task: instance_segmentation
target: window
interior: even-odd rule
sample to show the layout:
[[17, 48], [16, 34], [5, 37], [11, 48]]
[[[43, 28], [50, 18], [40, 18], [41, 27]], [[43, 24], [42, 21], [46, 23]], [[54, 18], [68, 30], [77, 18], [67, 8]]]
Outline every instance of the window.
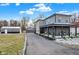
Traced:
[[66, 20], [66, 23], [68, 23], [68, 20]]
[[60, 18], [59, 20], [58, 18], [58, 22], [61, 22]]

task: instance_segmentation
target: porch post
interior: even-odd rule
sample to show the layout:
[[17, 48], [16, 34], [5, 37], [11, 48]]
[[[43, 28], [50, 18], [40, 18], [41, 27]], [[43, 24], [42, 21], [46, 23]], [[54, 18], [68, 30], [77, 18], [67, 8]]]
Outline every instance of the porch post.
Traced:
[[56, 37], [56, 26], [54, 26], [54, 34]]
[[63, 33], [63, 25], [61, 28], [61, 36], [62, 38], [64, 34]]
[[69, 32], [68, 30], [69, 33], [68, 33], [70, 37], [70, 26], [69, 28]]
[[53, 30], [52, 34], [53, 40], [55, 37], [55, 27], [53, 25], [52, 30]]
[[40, 27], [39, 34], [41, 34], [41, 29]]
[[47, 32], [49, 38], [49, 26], [47, 29], [48, 34]]
[[75, 24], [75, 36], [77, 36], [77, 26]]

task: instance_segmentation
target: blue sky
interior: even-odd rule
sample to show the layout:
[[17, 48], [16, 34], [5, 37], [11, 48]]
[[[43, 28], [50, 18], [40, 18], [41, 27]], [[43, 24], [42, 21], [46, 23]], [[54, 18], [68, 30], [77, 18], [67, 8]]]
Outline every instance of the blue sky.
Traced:
[[44, 14], [45, 16], [46, 17], [51, 15], [55, 13], [62, 13], [66, 14], [79, 13], [79, 4], [77, 3], [45, 3], [47, 4], [42, 3], [38, 4], [40, 3], [20, 3], [14, 4], [16, 3], [9, 3], [11, 4], [8, 3], [4, 4], [6, 3], [1, 3], [0, 6], [0, 19], [6, 20], [7, 18], [7, 20], [11, 19], [15, 19], [19, 20], [22, 16], [30, 17], [30, 19], [34, 19], [38, 17], [39, 14]]

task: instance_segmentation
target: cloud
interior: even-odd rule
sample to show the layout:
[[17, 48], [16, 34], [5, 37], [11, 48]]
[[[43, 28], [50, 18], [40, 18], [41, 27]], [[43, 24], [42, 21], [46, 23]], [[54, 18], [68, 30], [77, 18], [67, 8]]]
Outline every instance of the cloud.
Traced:
[[45, 6], [45, 4], [37, 4], [34, 6], [38, 8], [35, 10], [42, 12], [48, 12], [52, 10], [49, 6]]
[[26, 14], [33, 15], [35, 10], [37, 9], [34, 8], [30, 8], [32, 9], [29, 9], [25, 11], [21, 11], [18, 13], [22, 14], [25, 13]]
[[34, 7], [24, 11], [20, 11], [21, 15], [23, 13], [30, 15], [31, 15], [35, 14], [33, 13], [37, 11], [40, 12], [38, 11], [43, 12], [48, 12], [52, 10], [49, 6], [45, 6], [45, 4], [38, 4], [34, 5]]
[[16, 3], [16, 6], [19, 6], [20, 4], [21, 3]]
[[36, 10], [43, 12], [48, 12], [52, 10], [50, 7], [41, 7]]
[[36, 8], [31, 8], [28, 10], [32, 11], [36, 11]]
[[9, 3], [1, 3], [0, 6], [9, 6]]
[[26, 12], [25, 11], [21, 11], [18, 13], [22, 14]]
[[36, 4], [35, 7], [42, 7], [46, 6], [42, 3], [38, 4]]
[[33, 12], [34, 11], [28, 10], [27, 9], [26, 14], [33, 15], [35, 13]]
[[27, 14], [32, 15], [35, 13], [33, 12], [37, 10], [34, 8], [30, 8], [32, 9], [26, 10], [26, 12]]

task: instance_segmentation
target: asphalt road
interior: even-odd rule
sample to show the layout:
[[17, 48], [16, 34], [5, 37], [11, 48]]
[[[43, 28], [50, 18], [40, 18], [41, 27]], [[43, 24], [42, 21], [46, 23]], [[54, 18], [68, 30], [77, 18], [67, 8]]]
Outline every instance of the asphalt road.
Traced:
[[27, 54], [25, 55], [79, 55], [79, 49], [73, 49], [66, 47], [62, 46], [51, 40], [49, 40], [40, 36], [33, 33], [27, 33], [26, 37], [27, 35], [27, 48], [25, 53]]

